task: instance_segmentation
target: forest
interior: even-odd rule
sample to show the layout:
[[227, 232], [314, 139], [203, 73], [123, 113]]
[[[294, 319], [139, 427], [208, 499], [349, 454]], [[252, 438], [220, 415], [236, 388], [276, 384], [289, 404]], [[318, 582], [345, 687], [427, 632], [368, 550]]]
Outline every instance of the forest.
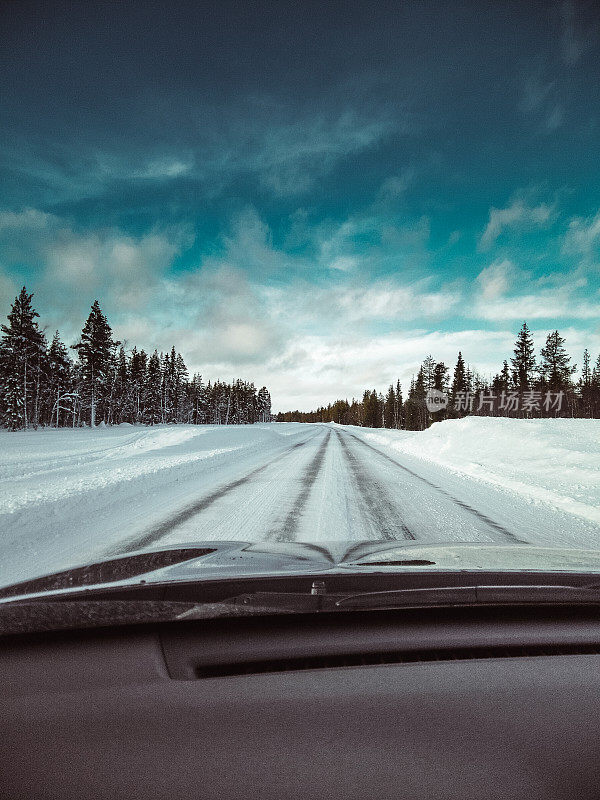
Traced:
[[137, 423], [246, 424], [271, 421], [271, 398], [266, 386], [257, 390], [253, 383], [238, 379], [230, 383], [218, 381], [204, 383], [201, 375], [195, 374], [190, 378], [183, 358], [173, 347], [170, 352], [149, 354], [135, 346], [129, 350], [113, 337], [113, 332], [97, 301], [93, 304], [78, 341], [68, 348], [56, 331], [50, 343], [37, 322], [39, 316], [32, 304], [33, 295], [23, 288], [13, 304], [0, 339], [0, 425], [13, 431], [44, 426], [71, 427]]
[[[405, 400], [399, 380], [389, 386], [385, 394], [372, 389], [365, 390], [361, 399], [339, 400], [310, 412], [292, 411], [280, 413], [276, 416], [277, 421], [318, 422], [332, 422], [369, 427], [411, 430], [423, 430], [436, 421], [472, 415], [518, 417], [569, 417], [600, 418], [600, 354], [593, 363], [588, 349], [584, 350], [580, 378], [575, 381], [573, 376], [577, 368], [565, 347], [565, 340], [557, 330], [549, 332], [544, 345], [537, 356], [530, 330], [525, 321], [517, 335], [512, 358], [504, 361], [499, 372], [490, 379], [484, 379], [476, 369], [469, 366], [460, 351], [451, 377], [448, 365], [428, 355], [412, 379]], [[448, 405], [432, 411], [428, 406], [427, 398], [432, 389], [445, 396]]]

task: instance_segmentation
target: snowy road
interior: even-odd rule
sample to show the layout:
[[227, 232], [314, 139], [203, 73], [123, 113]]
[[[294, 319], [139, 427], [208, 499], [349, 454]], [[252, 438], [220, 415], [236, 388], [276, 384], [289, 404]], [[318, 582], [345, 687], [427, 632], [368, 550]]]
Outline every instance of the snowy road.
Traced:
[[[324, 425], [281, 424], [240, 427], [167, 426], [3, 434], [1, 443], [7, 445], [5, 462], [0, 468], [0, 584], [133, 550], [201, 540], [232, 540], [314, 541], [338, 539], [388, 539], [408, 544], [434, 542], [520, 542], [567, 547], [600, 547], [600, 526], [594, 521], [415, 456], [388, 448], [366, 429]], [[398, 436], [426, 436], [392, 431]]]
[[[510, 458], [502, 459], [498, 449], [515, 427], [502, 430], [500, 421], [485, 421], [487, 427], [470, 435], [481, 438], [482, 431], [498, 440], [488, 446], [483, 480], [479, 480], [460, 463], [471, 440], [462, 422], [443, 424], [421, 434], [342, 427], [334, 425], [164, 426], [2, 433], [3, 460], [0, 466], [0, 584], [139, 549], [200, 540], [228, 540], [319, 541], [337, 539], [385, 539], [411, 543], [444, 542], [522, 542], [563, 547], [599, 548], [598, 485], [595, 428], [569, 427], [571, 439], [554, 425], [551, 433], [570, 443], [571, 472], [579, 482], [552, 495], [547, 473], [539, 477], [539, 452], [526, 484], [522, 479], [528, 464], [525, 452], [521, 458], [520, 484], [502, 477]], [[397, 449], [423, 449], [459, 433], [462, 446], [452, 448], [456, 469], [432, 460]], [[533, 428], [515, 428], [520, 438]], [[477, 457], [484, 460], [486, 449], [480, 446]], [[534, 482], [543, 478], [546, 482], [540, 489]], [[500, 478], [491, 482], [492, 467]], [[591, 452], [585, 452], [592, 432]]]

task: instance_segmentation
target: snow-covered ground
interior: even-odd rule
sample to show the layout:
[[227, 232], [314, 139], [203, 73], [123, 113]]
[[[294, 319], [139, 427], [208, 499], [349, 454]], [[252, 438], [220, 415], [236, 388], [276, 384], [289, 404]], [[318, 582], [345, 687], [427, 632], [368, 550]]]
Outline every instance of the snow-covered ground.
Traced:
[[470, 418], [440, 423], [421, 434], [326, 425], [272, 424], [248, 426], [121, 426], [112, 428], [47, 430], [12, 433], [0, 430], [0, 585], [98, 559], [111, 554], [160, 545], [215, 539], [297, 541], [388, 538], [412, 542], [529, 542], [541, 545], [600, 549], [600, 420], [556, 420], [530, 421]]
[[547, 419], [525, 420], [477, 417], [441, 422], [418, 434], [402, 431], [352, 429], [366, 440], [397, 456], [404, 454], [415, 456], [471, 478], [503, 488], [532, 501], [539, 501], [596, 523], [600, 524], [600, 420], [582, 419]]

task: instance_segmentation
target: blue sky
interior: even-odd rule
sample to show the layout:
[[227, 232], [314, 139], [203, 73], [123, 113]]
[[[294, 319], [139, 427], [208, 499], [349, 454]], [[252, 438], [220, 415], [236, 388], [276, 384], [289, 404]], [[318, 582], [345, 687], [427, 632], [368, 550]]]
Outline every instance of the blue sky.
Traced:
[[510, 354], [516, 330], [526, 318], [539, 346], [550, 329], [560, 329], [577, 363], [587, 345], [595, 358], [600, 348], [600, 14], [596, 3], [249, 3], [39, 3], [14, 1], [2, 4], [0, 62], [0, 313], [5, 314], [23, 282], [34, 293], [42, 323], [72, 342], [97, 297], [121, 340], [150, 349], [179, 348], [189, 366], [207, 378], [245, 376], [272, 388], [275, 409], [306, 408], [344, 396], [358, 395], [366, 385], [382, 388], [398, 375], [406, 382], [428, 352], [453, 366], [458, 349], [485, 374], [495, 371]]

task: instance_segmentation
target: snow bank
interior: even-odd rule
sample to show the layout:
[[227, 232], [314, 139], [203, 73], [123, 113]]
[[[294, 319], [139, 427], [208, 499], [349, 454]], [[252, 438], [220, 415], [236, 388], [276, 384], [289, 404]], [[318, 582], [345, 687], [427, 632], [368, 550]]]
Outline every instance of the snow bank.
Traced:
[[32, 505], [48, 502], [54, 502], [132, 480], [178, 466], [207, 460], [251, 446], [256, 442], [241, 442], [233, 435], [225, 433], [225, 426], [161, 425], [153, 426], [106, 427], [69, 429], [49, 429], [11, 433], [0, 430], [0, 514], [11, 513]]
[[392, 455], [404, 454], [435, 463], [455, 472], [514, 492], [532, 502], [541, 502], [596, 523], [600, 523], [600, 420], [574, 419], [550, 419], [528, 420], [476, 417], [467, 417], [460, 420], [443, 421], [422, 432], [411, 432], [352, 428], [360, 437]]

